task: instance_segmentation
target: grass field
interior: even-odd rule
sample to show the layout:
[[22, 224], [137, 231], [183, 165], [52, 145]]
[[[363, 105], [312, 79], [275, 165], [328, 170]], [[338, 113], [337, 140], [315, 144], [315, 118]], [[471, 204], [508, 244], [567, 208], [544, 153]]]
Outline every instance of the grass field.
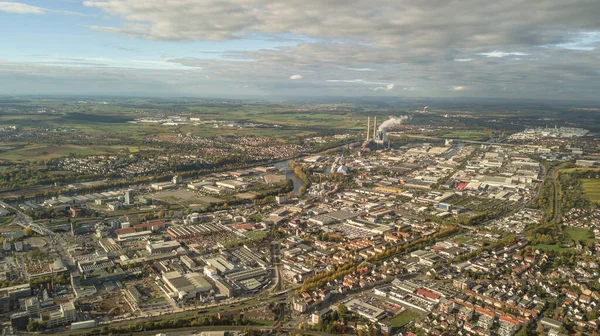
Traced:
[[582, 185], [585, 192], [585, 193], [584, 197], [588, 200], [592, 202], [600, 202], [600, 179], [593, 179], [589, 178], [587, 179], [581, 179]]
[[565, 247], [559, 244], [554, 244], [550, 245], [546, 244], [537, 244], [539, 245], [534, 245], [533, 248], [535, 250], [539, 249], [541, 250], [554, 251], [558, 252], [559, 251], [568, 250], [571, 248], [569, 247]]
[[8, 216], [0, 216], [0, 226], [6, 225], [12, 222], [14, 216]]
[[595, 240], [593, 235], [591, 231], [587, 229], [583, 228], [568, 227], [564, 229], [565, 234], [568, 238], [568, 239], [580, 241], [593, 241]]
[[[566, 238], [566, 242], [565, 243], [569, 244], [573, 241], [582, 241], [586, 242], [595, 241], [594, 237], [591, 231], [583, 228], [568, 227], [564, 229], [564, 233]], [[572, 249], [559, 243], [551, 245], [547, 244], [540, 244], [532, 246], [535, 249], [539, 249], [559, 252], [560, 251]]]
[[270, 320], [252, 320], [253, 324], [257, 325], [266, 326], [270, 326], [274, 325], [274, 321]]
[[447, 132], [441, 135], [442, 138], [449, 138], [466, 140], [477, 141], [482, 141], [487, 140], [488, 136], [484, 132], [480, 130], [452, 130], [454, 131]]
[[401, 327], [407, 324], [418, 317], [421, 314], [419, 312], [412, 310], [408, 309], [403, 311], [394, 317], [390, 320], [392, 327], [397, 328]]
[[600, 169], [600, 168], [562, 168], [564, 169], [560, 169], [560, 173], [569, 173], [577, 171], [599, 171]]
[[89, 146], [67, 145], [54, 145], [32, 144], [28, 144], [26, 145], [20, 145], [13, 149], [1, 152], [0, 153], [0, 159], [3, 159], [13, 161], [26, 161], [47, 160], [69, 156], [70, 154], [79, 155], [98, 155], [110, 153], [116, 153], [128, 150], [128, 148], [116, 146]]

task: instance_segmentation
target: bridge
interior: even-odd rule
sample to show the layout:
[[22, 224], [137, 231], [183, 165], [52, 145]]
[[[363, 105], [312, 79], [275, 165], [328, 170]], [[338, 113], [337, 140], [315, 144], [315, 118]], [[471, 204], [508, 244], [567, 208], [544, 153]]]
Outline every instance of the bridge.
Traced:
[[18, 225], [24, 228], [31, 228], [35, 232], [43, 236], [55, 237], [55, 233], [43, 225], [34, 222], [31, 217], [27, 215], [18, 209], [13, 207], [8, 204], [4, 202], [0, 201], [0, 205], [6, 209], [16, 214], [14, 220], [13, 218], [13, 223]]

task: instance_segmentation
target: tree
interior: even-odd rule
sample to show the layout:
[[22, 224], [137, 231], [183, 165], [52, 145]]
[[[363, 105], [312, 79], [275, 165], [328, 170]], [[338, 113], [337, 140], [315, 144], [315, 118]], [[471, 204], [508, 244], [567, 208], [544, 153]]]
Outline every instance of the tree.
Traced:
[[23, 229], [23, 234], [28, 237], [33, 235], [33, 229], [29, 227], [27, 227]]
[[45, 323], [41, 322], [43, 321], [34, 320], [30, 320], [26, 328], [28, 332], [33, 332], [41, 330], [46, 327]]

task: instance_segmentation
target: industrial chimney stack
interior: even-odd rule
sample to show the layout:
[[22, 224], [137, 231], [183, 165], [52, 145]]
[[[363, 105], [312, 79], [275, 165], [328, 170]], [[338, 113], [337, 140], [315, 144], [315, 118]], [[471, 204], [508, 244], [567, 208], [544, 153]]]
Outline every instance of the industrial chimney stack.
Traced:
[[373, 128], [373, 135], [374, 139], [376, 137], [377, 129], [377, 118], [375, 115], [374, 119]]
[[367, 130], [366, 141], [369, 141], [370, 139], [370, 116], [368, 116]]

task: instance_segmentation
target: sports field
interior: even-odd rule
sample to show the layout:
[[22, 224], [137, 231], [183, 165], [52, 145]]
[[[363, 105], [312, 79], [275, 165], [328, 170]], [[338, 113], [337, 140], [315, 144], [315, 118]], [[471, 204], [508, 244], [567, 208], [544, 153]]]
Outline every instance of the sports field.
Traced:
[[403, 311], [394, 317], [390, 320], [392, 327], [398, 328], [403, 326], [407, 324], [419, 316], [420, 314], [419, 312], [412, 310], [408, 309]]
[[582, 185], [585, 192], [584, 197], [590, 201], [593, 202], [600, 202], [600, 179], [588, 178], [584, 179], [581, 179]]

